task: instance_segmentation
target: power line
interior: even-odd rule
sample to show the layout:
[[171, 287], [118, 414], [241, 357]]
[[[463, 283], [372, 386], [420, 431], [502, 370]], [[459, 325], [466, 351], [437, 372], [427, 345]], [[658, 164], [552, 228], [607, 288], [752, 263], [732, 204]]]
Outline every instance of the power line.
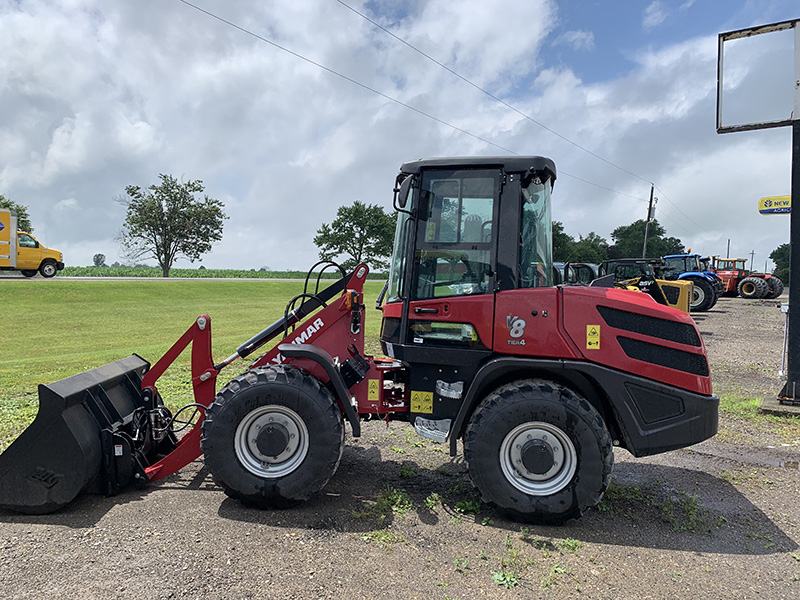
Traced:
[[[566, 142], [576, 147], [603, 162], [629, 175], [646, 183], [651, 183], [661, 194], [664, 199], [668, 202], [684, 217], [702, 232], [711, 234], [685, 214], [676, 204], [672, 202], [660, 188], [649, 180], [603, 157], [570, 139], [530, 116], [454, 70], [395, 34], [365, 14], [352, 7], [342, 0], [335, 0], [341, 5], [362, 18], [407, 47], [434, 63], [461, 80], [525, 119], [532, 122]], [[646, 199], [623, 193], [561, 171], [565, 175], [569, 176], [588, 184], [625, 196], [640, 200], [647, 201]]]
[[[326, 72], [438, 123], [512, 155], [520, 154], [497, 143], [455, 125], [400, 100], [283, 46], [267, 38], [192, 3], [187, 0], [178, 0], [183, 4], [241, 32], [314, 66]], [[541, 127], [567, 142], [600, 160], [646, 183], [650, 183], [648, 180], [602, 157], [553, 130], [467, 79], [448, 67], [411, 45], [343, 2], [336, 0], [341, 4], [398, 40], [462, 80], [526, 119]], [[646, 199], [613, 189], [579, 177], [563, 170], [559, 170], [559, 174], [618, 195], [645, 202]], [[691, 221], [685, 214], [681, 212], [687, 219]]]
[[[519, 153], [439, 118], [356, 80], [344, 74], [306, 57], [254, 32], [221, 17], [186, 0], [178, 0], [182, 3], [210, 17], [293, 56], [346, 81], [443, 125], [510, 154], [519, 156]], [[626, 196], [636, 199], [641, 199], [636, 197], [581, 178], [559, 169], [559, 174], [563, 175], [622, 196]], [[498, 98], [491, 96], [498, 101], [524, 116], [524, 114], [518, 111]], [[465, 79], [443, 65], [442, 66], [460, 78]], [[546, 126], [533, 121], [548, 130]], [[561, 137], [560, 133], [552, 132]], [[590, 150], [583, 149], [591, 154]], [[598, 156], [601, 160], [608, 161]]]
[[327, 72], [390, 101], [398, 104], [412, 111], [482, 142], [514, 155], [519, 154], [505, 147], [443, 120], [380, 91], [304, 56], [258, 34], [223, 18], [211, 12], [191, 3], [186, 0], [178, 0], [184, 4], [204, 14], [240, 31]]
[[395, 39], [457, 77], [469, 85], [483, 93], [525, 119], [530, 121], [568, 143], [580, 149], [607, 164], [625, 173], [646, 183], [653, 183], [646, 179], [618, 165], [586, 148], [554, 130], [508, 103], [424, 52], [396, 35], [367, 16], [347, 4], [341, 0], [337, 0], [341, 5], [363, 18]]

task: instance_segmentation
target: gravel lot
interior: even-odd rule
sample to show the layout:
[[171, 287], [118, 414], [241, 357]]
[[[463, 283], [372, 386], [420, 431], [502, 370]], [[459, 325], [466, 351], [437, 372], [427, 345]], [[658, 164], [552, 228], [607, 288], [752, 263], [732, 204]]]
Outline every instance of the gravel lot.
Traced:
[[[723, 416], [719, 436], [692, 448], [639, 460], [618, 449], [611, 489], [600, 507], [562, 527], [520, 526], [478, 502], [461, 458], [450, 459], [446, 447], [417, 438], [405, 423], [365, 422], [361, 439], [349, 439], [339, 470], [323, 492], [299, 508], [274, 512], [251, 510], [229, 499], [215, 486], [200, 460], [163, 483], [110, 498], [84, 496], [60, 513], [41, 517], [0, 512], [0, 576], [3, 598], [260, 599], [272, 598], [425, 599], [519, 598], [668, 599], [689, 595], [708, 598], [800, 598], [800, 486], [798, 426], [778, 422], [750, 423]], [[784, 318], [775, 302], [723, 298], [711, 312], [696, 317], [710, 356], [716, 393], [757, 397], [774, 396], [778, 390]], [[376, 499], [393, 504], [397, 511], [382, 513]]]

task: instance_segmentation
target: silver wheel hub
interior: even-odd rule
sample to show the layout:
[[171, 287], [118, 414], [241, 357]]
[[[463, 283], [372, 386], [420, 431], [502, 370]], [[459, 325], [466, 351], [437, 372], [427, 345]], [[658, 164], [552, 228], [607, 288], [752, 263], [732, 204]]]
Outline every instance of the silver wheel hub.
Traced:
[[529, 495], [543, 496], [554, 494], [565, 488], [571, 481], [577, 469], [577, 453], [571, 440], [560, 428], [546, 422], [527, 422], [516, 427], [508, 433], [501, 444], [499, 456], [501, 468], [506, 478], [515, 488]]
[[308, 431], [302, 419], [295, 411], [280, 405], [268, 405], [253, 410], [241, 420], [235, 433], [234, 444], [236, 457], [245, 468], [256, 476], [269, 479], [285, 476], [297, 469], [306, 457], [309, 447], [309, 438]]

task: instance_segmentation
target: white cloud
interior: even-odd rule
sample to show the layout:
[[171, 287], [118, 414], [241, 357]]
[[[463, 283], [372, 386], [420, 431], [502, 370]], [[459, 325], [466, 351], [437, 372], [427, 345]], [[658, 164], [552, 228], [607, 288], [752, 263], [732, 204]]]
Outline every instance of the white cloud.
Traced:
[[554, 45], [565, 45], [570, 47], [574, 50], [586, 50], [590, 51], [594, 50], [594, 46], [595, 40], [593, 32], [589, 31], [575, 30], [564, 32], [553, 41]]
[[658, 0], [654, 0], [644, 10], [642, 21], [642, 27], [647, 31], [651, 30], [663, 23], [667, 19], [668, 14], [662, 2]]
[[[203, 179], [208, 194], [224, 201], [228, 215], [223, 240], [202, 262], [209, 267], [303, 269], [318, 258], [312, 240], [320, 224], [332, 220], [339, 206], [358, 200], [390, 208], [395, 174], [401, 162], [427, 156], [497, 154], [503, 151], [406, 108], [183, 5], [152, 0], [131, 3], [25, 0], [0, 5], [0, 102], [5, 109], [0, 131], [0, 193], [29, 207], [37, 235], [64, 252], [68, 264], [89, 264], [97, 251], [106, 255], [108, 264], [119, 259], [115, 237], [124, 217], [123, 207], [114, 201], [130, 183], [148, 187], [162, 172], [186, 179]], [[574, 236], [592, 231], [607, 237], [612, 229], [644, 214], [643, 201], [610, 193], [605, 187], [646, 199], [652, 178], [666, 194], [659, 203], [659, 219], [669, 232], [701, 251], [718, 252], [727, 236], [765, 256], [787, 238], [781, 221], [741, 220], [754, 195], [788, 194], [788, 146], [781, 131], [718, 137], [714, 132], [715, 36], [708, 36], [635, 50], [631, 71], [617, 78], [587, 85], [567, 66], [546, 65], [539, 51], [559, 21], [553, 0], [484, 2], [461, 0], [448, 3], [416, 0], [390, 15], [369, 14], [405, 40], [586, 148], [649, 180], [640, 181], [606, 164], [512, 112], [335, 3], [297, 2], [289, 3], [204, 0], [203, 7], [255, 33], [432, 116], [513, 151], [552, 156], [560, 168], [553, 213]], [[572, 30], [553, 42], [591, 52], [595, 38], [590, 31]], [[772, 70], [774, 60], [764, 53], [730, 85], [743, 86], [754, 74]], [[657, 26], [667, 16], [663, 4], [650, 3], [642, 25]], [[396, 11], [396, 3], [354, 3], [362, 13], [384, 5]]]

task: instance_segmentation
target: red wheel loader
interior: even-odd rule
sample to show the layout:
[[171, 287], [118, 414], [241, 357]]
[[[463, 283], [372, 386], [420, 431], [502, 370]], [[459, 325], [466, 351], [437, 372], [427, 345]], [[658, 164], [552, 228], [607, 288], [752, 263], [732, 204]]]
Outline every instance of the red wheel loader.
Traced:
[[[35, 421], [0, 457], [0, 506], [27, 513], [58, 510], [82, 492], [113, 494], [132, 482], [151, 482], [167, 476], [202, 455], [216, 483], [231, 497], [261, 508], [284, 507], [306, 500], [325, 486], [340, 462], [347, 428], [358, 438], [361, 419], [370, 416], [406, 420], [421, 436], [448, 442], [454, 456], [461, 439], [470, 477], [484, 499], [518, 520], [559, 524], [598, 504], [610, 481], [616, 444], [639, 457], [689, 446], [715, 435], [718, 426], [718, 398], [713, 394], [705, 348], [695, 324], [686, 313], [658, 304], [645, 294], [605, 287], [552, 286], [551, 192], [557, 173], [553, 161], [536, 156], [430, 159], [403, 164], [394, 191], [397, 226], [389, 279], [377, 304], [383, 314], [381, 341], [384, 357], [365, 356], [363, 286], [368, 270], [363, 264], [322, 290], [319, 281], [289, 303], [283, 317], [240, 346], [230, 357], [216, 363], [211, 358], [211, 319], [201, 316], [153, 367], [136, 355], [40, 388], [40, 411]], [[180, 440], [174, 431], [175, 417], [163, 407], [157, 381], [174, 359], [191, 344], [194, 402], [180, 410], [199, 410], [200, 416]], [[232, 362], [256, 355], [247, 368], [217, 391], [216, 379]], [[258, 357], [259, 350], [278, 337], [283, 339]]]

